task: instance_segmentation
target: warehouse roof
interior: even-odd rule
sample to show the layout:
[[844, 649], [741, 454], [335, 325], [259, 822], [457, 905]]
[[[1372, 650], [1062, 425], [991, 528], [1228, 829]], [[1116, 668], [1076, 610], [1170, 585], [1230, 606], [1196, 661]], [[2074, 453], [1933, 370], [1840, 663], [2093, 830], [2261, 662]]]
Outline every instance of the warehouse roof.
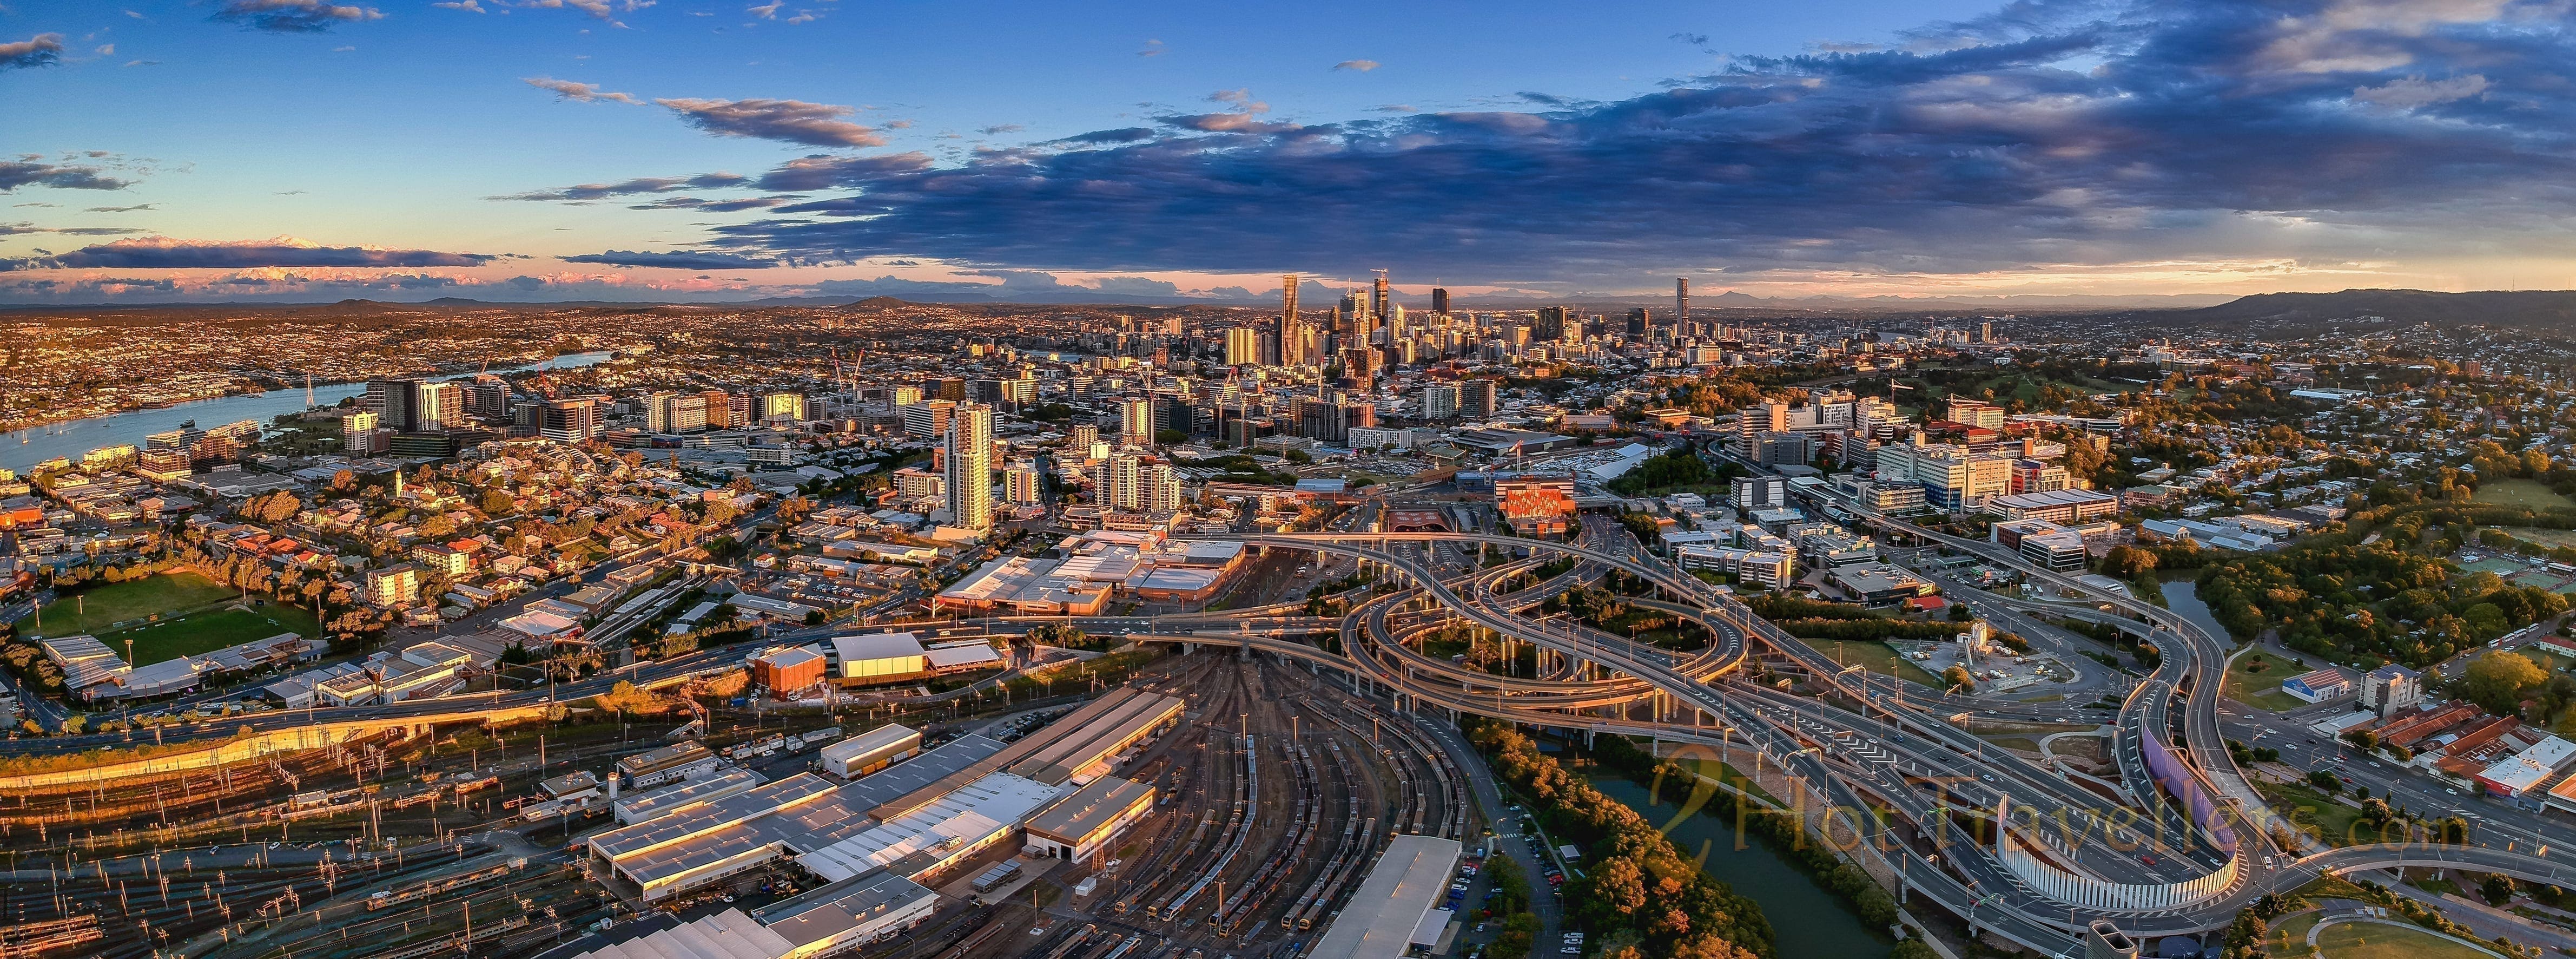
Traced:
[[1111, 825], [1126, 811], [1141, 801], [1150, 802], [1154, 793], [1151, 786], [1114, 776], [1104, 776], [1075, 792], [1061, 797], [1033, 814], [1025, 826], [1032, 833], [1068, 841], [1080, 840]]
[[1013, 828], [1033, 811], [1058, 796], [1059, 789], [1009, 774], [996, 774], [985, 777], [914, 811], [798, 857], [798, 864], [830, 880], [846, 879], [892, 865], [913, 854], [973, 845], [993, 834]]
[[622, 798], [614, 805], [626, 821], [638, 823], [661, 817], [691, 804], [739, 794], [763, 783], [766, 778], [751, 769], [733, 768], [715, 776], [705, 777]]
[[1313, 959], [1375, 959], [1404, 955], [1416, 930], [1447, 889], [1448, 877], [1464, 849], [1459, 841], [1423, 835], [1399, 835], [1394, 838], [1309, 955]]
[[622, 942], [610, 944], [580, 954], [576, 959], [772, 959], [789, 955], [796, 944], [752, 919], [735, 907], [723, 912]]
[[826, 746], [818, 753], [819, 757], [827, 761], [838, 760], [844, 761], [894, 747], [907, 742], [918, 743], [921, 735], [918, 731], [898, 724], [889, 723]]
[[926, 651], [917, 636], [909, 631], [858, 636], [837, 636], [831, 640], [840, 662], [845, 664], [881, 659], [922, 656]]
[[898, 916], [936, 894], [903, 876], [881, 872], [831, 883], [800, 896], [756, 910], [753, 915], [771, 931], [796, 944], [818, 943]]
[[1152, 727], [1177, 717], [1185, 703], [1180, 698], [1123, 689], [1133, 695], [1102, 700], [1110, 705], [1094, 715], [1083, 717], [1080, 711], [1051, 726], [1069, 726], [1051, 742], [1012, 764], [1007, 771], [1049, 784], [1061, 784], [1111, 754]]

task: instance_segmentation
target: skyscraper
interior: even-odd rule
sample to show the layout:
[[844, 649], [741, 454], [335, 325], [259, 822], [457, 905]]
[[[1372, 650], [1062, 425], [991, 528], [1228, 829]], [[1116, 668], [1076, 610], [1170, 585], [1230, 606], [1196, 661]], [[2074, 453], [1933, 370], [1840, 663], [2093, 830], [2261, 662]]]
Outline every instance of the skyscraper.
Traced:
[[1687, 278], [1676, 278], [1676, 304], [1675, 327], [1677, 333], [1687, 333], [1690, 321], [1689, 291]]
[[1650, 325], [1650, 318], [1647, 309], [1642, 307], [1629, 309], [1626, 319], [1626, 334], [1630, 337], [1644, 337]]
[[1387, 317], [1391, 303], [1389, 279], [1382, 270], [1374, 281], [1373, 293], [1370, 305], [1372, 316], [1380, 318]]
[[1301, 324], [1298, 314], [1299, 274], [1283, 274], [1282, 309], [1275, 332], [1278, 348], [1280, 365], [1293, 367], [1305, 362]]
[[1562, 339], [1565, 335], [1570, 314], [1569, 308], [1561, 306], [1548, 306], [1539, 308], [1532, 335], [1533, 339], [1544, 341], [1552, 341]]
[[1480, 419], [1490, 418], [1497, 412], [1496, 381], [1491, 379], [1477, 378], [1464, 380], [1458, 384], [1459, 392], [1458, 408], [1463, 415]]
[[1431, 292], [1432, 302], [1432, 312], [1445, 317], [1451, 312], [1450, 305], [1449, 292], [1444, 288], [1434, 287]]
[[1230, 365], [1257, 365], [1261, 359], [1259, 331], [1251, 327], [1237, 327], [1226, 330], [1225, 347], [1225, 362]]
[[587, 397], [551, 400], [544, 403], [539, 420], [539, 432], [544, 438], [560, 442], [577, 443], [585, 442], [599, 435], [599, 417], [595, 399]]
[[453, 382], [417, 383], [414, 389], [413, 430], [436, 430], [462, 424], [464, 420], [463, 391]]
[[947, 491], [952, 525], [969, 530], [987, 530], [993, 525], [993, 500], [991, 478], [993, 455], [993, 413], [990, 405], [970, 403], [956, 407], [951, 417], [944, 452]]
[[348, 455], [369, 455], [377, 452], [375, 446], [378, 414], [360, 410], [347, 413], [342, 417], [343, 433], [343, 452]]
[[409, 431], [415, 428], [415, 403], [419, 381], [406, 379], [379, 379], [367, 381], [363, 409], [378, 414], [382, 426], [399, 431]]

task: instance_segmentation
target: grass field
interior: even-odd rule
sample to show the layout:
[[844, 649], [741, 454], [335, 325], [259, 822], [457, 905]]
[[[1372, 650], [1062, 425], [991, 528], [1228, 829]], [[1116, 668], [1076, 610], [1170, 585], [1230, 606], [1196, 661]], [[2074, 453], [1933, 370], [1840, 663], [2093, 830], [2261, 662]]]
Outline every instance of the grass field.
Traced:
[[2517, 539], [2549, 548], [2576, 547], [2576, 530], [2566, 530], [2531, 527], [2493, 527]]
[[2528, 479], [2505, 479], [2484, 484], [2477, 489], [2473, 497], [2473, 501], [2536, 509], [2576, 508], [2576, 501], [2558, 493], [2537, 481]]
[[[2257, 650], [2237, 658], [2228, 669], [2224, 694], [2238, 702], [2275, 712], [2287, 711], [2308, 704], [2279, 690], [2279, 681], [2306, 672], [2288, 660]], [[2258, 672], [2249, 671], [2247, 667], [2260, 662], [2265, 668]]]
[[2495, 952], [2466, 945], [2416, 929], [2379, 923], [2340, 923], [2326, 928], [2318, 937], [2318, 952], [2326, 959], [2476, 959], [2498, 956]]
[[271, 604], [244, 609], [223, 608], [185, 616], [174, 620], [100, 634], [100, 638], [118, 653], [124, 653], [124, 640], [133, 639], [134, 665], [147, 665], [181, 656], [194, 655], [291, 631], [310, 638], [320, 635], [318, 624], [308, 610]]
[[2258, 783], [2257, 790], [2277, 812], [2296, 818], [2295, 811], [2305, 810], [2306, 822], [2315, 824], [2320, 840], [2332, 846], [2354, 845], [2356, 839], [2365, 843], [2379, 841], [2378, 830], [2365, 825], [2355, 829], [2360, 817], [2360, 810], [2335, 801], [2307, 786]]
[[1872, 641], [1848, 642], [1815, 640], [1809, 641], [1842, 666], [1861, 665], [1868, 671], [1893, 676], [1928, 687], [1941, 688], [1945, 685], [1940, 679], [1884, 643]]
[[2301, 956], [2307, 954], [2306, 935], [2322, 916], [2323, 912], [2311, 911], [2289, 916], [2281, 920], [2267, 932], [2265, 940], [2270, 954], [2276, 956]]
[[[82, 633], [105, 634], [118, 624], [200, 608], [235, 596], [237, 592], [193, 573], [173, 573], [119, 583], [103, 585], [44, 607], [40, 615], [19, 622], [19, 632], [33, 635], [62, 636]], [[35, 627], [36, 619], [42, 619], [43, 628]]]

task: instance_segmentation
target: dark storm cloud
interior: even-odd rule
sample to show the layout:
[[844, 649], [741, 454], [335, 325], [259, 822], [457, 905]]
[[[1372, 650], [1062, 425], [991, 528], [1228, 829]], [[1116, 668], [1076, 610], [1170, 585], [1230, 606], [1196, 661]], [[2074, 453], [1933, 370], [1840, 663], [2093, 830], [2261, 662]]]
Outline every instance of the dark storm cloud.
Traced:
[[684, 251], [667, 252], [610, 250], [602, 253], [562, 257], [565, 262], [636, 267], [648, 267], [705, 270], [732, 269], [758, 269], [780, 266], [775, 260], [736, 254]]
[[324, 32], [342, 23], [381, 19], [384, 15], [373, 8], [329, 3], [324, 0], [226, 0], [213, 15], [214, 20], [239, 24], [245, 29], [287, 33], [307, 33]]
[[0, 42], [0, 69], [29, 68], [58, 65], [62, 45], [62, 35], [57, 33], [42, 33], [22, 41]]
[[246, 268], [259, 267], [458, 267], [479, 265], [496, 257], [423, 250], [399, 250], [358, 247], [327, 247], [284, 238], [274, 240], [218, 242], [153, 237], [102, 244], [48, 257], [0, 261], [0, 270], [87, 268], [126, 269]]
[[20, 186], [35, 185], [69, 189], [116, 190], [131, 185], [131, 181], [104, 176], [101, 168], [84, 165], [58, 164], [23, 159], [19, 160], [0, 160], [0, 192], [9, 192]]
[[790, 202], [794, 198], [782, 197], [764, 197], [729, 200], [712, 200], [696, 197], [669, 197], [645, 204], [630, 205], [628, 209], [645, 210], [679, 209], [727, 212], [774, 207]]
[[1563, 281], [1669, 267], [1960, 272], [2193, 257], [2276, 256], [2284, 249], [2370, 258], [2442, 250], [2473, 234], [2557, 239], [2576, 203], [2576, 84], [2576, 34], [2560, 6], [2389, 1], [2052, 3], [2041, 0], [1974, 21], [1928, 25], [1889, 48], [1728, 60], [1724, 72], [1614, 103], [1521, 94], [1538, 111], [1436, 112], [1306, 126], [1266, 120], [1245, 92], [1220, 93], [1234, 112], [1156, 117], [1163, 129], [1106, 131], [936, 166], [900, 158], [817, 158], [771, 171], [760, 185], [776, 190], [850, 189], [853, 195], [797, 205], [824, 218], [768, 220], [716, 228], [725, 245], [833, 262], [902, 254], [967, 263], [1100, 271], [1392, 268], [1500, 280]]

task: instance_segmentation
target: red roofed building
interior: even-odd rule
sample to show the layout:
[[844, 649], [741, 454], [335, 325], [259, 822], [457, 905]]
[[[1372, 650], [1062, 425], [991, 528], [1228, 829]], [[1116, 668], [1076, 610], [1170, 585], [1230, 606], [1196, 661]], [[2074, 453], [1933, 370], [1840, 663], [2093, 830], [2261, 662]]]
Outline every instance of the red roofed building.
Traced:
[[1561, 535], [1568, 531], [1568, 519], [1577, 512], [1571, 479], [1523, 477], [1495, 480], [1496, 502], [1505, 519], [1518, 534], [1534, 536]]

